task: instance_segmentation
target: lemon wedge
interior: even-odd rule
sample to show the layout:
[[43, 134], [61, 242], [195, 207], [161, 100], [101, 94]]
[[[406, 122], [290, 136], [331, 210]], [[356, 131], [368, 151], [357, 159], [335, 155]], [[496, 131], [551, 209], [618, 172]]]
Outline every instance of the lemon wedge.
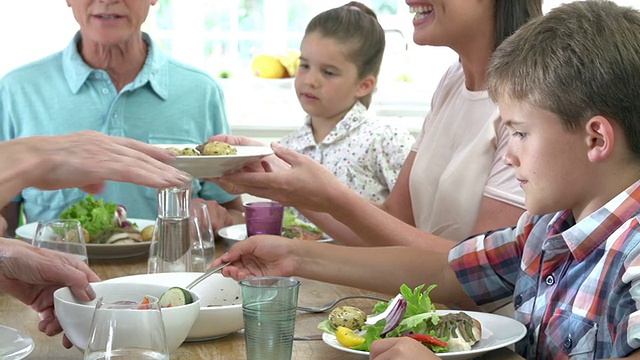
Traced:
[[338, 342], [342, 345], [349, 348], [360, 345], [365, 342], [365, 338], [357, 334], [351, 329], [344, 327], [338, 327], [335, 335]]

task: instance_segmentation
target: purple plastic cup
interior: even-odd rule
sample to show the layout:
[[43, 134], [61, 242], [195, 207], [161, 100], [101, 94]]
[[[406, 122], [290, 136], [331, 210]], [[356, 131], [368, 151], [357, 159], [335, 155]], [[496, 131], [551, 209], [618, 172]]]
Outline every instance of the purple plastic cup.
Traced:
[[245, 215], [247, 232], [247, 236], [266, 234], [273, 235], [281, 235], [284, 210], [284, 206], [277, 202], [263, 201], [265, 202], [252, 202], [244, 204], [245, 210]]

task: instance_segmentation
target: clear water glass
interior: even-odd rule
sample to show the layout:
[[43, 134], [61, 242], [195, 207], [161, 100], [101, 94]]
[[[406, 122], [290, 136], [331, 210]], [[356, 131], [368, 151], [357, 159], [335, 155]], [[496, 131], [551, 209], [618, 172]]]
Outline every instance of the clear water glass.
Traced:
[[247, 360], [286, 360], [291, 359], [298, 297], [299, 281], [293, 278], [281, 277], [257, 277], [239, 281], [242, 290], [244, 328]]
[[148, 300], [143, 305], [144, 295], [124, 294], [113, 294], [97, 299], [92, 321], [87, 348], [84, 353], [84, 360], [169, 360], [169, 352], [167, 347], [166, 336], [158, 298], [151, 296], [146, 296]]
[[190, 207], [190, 216], [193, 222], [191, 235], [192, 239], [192, 259], [194, 266], [194, 271], [204, 271], [209, 268], [215, 257], [215, 243], [214, 232], [209, 214], [209, 210], [206, 204], [199, 202], [191, 202]]
[[86, 245], [81, 224], [78, 220], [68, 219], [57, 219], [53, 220], [43, 221], [38, 222], [34, 236], [31, 244], [37, 247], [44, 248], [73, 255], [88, 264], [88, 258]]

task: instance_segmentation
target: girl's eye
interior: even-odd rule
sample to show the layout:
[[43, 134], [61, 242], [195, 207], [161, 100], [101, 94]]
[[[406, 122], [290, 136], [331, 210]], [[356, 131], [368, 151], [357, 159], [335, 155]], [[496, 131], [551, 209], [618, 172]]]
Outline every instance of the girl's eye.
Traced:
[[299, 67], [307, 69], [309, 68], [309, 65], [305, 63], [301, 63], [300, 62]]
[[330, 76], [335, 76], [336, 74], [336, 73], [330, 70], [326, 70], [324, 71], [325, 75]]
[[522, 132], [514, 131], [516, 132], [513, 132], [512, 136], [515, 137], [522, 139], [526, 137], [526, 133]]

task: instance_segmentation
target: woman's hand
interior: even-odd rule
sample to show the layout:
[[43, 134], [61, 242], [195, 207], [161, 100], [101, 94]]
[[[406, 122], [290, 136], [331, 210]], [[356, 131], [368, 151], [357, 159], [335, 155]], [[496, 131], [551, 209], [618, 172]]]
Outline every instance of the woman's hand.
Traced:
[[[29, 306], [40, 314], [41, 321], [38, 326], [39, 330], [50, 336], [60, 333], [62, 329], [54, 313], [53, 300], [53, 293], [60, 287], [69, 286], [73, 294], [81, 301], [89, 301], [96, 297], [89, 283], [100, 281], [99, 277], [83, 262], [74, 256], [50, 250], [35, 247], [18, 240], [0, 238], [0, 290], [10, 294]], [[65, 347], [70, 348], [72, 343], [65, 337], [62, 342]]]
[[423, 360], [437, 360], [441, 359], [419, 342], [407, 337], [397, 337], [395, 338], [388, 338], [374, 341], [371, 346], [370, 357], [371, 360], [402, 360], [400, 359], [414, 360], [418, 359]]
[[211, 142], [214, 141], [218, 141], [226, 143], [235, 146], [265, 146], [265, 144], [253, 139], [247, 137], [224, 134], [220, 134], [212, 137], [207, 141]]
[[258, 235], [239, 242], [232, 246], [230, 250], [214, 261], [212, 268], [222, 263], [229, 262], [233, 263], [222, 270], [224, 276], [231, 277], [237, 280], [241, 280], [249, 277], [264, 276], [293, 276], [301, 259], [296, 253], [300, 246], [300, 240], [294, 240], [278, 236], [268, 235]]
[[338, 203], [343, 191], [352, 192], [325, 167], [308, 157], [273, 143], [273, 147], [276, 157], [290, 165], [288, 169], [274, 172], [268, 164], [263, 164], [266, 172], [252, 172], [245, 169], [239, 172], [234, 172], [212, 180], [228, 192], [236, 194], [248, 193], [252, 195], [277, 201], [284, 205], [298, 207], [321, 212], [327, 212]]

